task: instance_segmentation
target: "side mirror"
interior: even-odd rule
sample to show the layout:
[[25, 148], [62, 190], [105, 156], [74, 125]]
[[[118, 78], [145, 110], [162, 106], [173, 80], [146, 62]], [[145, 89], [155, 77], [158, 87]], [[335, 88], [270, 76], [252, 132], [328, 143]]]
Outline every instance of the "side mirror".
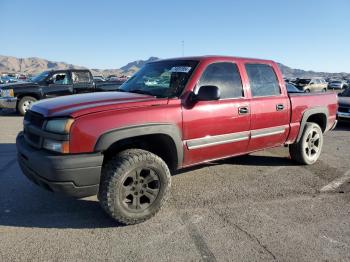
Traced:
[[218, 87], [216, 86], [201, 86], [198, 91], [198, 93], [197, 95], [193, 95], [192, 100], [193, 101], [211, 101], [220, 99], [220, 91]]

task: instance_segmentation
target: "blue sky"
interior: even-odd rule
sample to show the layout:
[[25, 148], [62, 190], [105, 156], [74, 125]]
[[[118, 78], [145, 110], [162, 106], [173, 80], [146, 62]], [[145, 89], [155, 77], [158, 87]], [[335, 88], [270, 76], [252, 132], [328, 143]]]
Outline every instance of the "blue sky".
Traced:
[[95, 1], [82, 0], [36, 1], [0, 0], [0, 54], [21, 57], [38, 57], [96, 68], [118, 68], [131, 61], [156, 56], [164, 58], [181, 56], [181, 40], [185, 41], [185, 55], [194, 55], [217, 54], [264, 58], [276, 60], [294, 68], [309, 69], [320, 71], [337, 72], [343, 71], [350, 72], [350, 0], [261, 0], [231, 1], [227, 0], [201, 1], [180, 0], [174, 1], [109, 1], [105, 0]]

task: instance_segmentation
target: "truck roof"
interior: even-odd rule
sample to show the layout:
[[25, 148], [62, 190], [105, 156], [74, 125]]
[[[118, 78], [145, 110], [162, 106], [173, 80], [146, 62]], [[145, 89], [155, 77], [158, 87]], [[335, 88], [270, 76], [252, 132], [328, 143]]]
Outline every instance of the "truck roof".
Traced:
[[198, 61], [213, 60], [224, 60], [231, 59], [239, 61], [250, 62], [259, 62], [257, 63], [265, 62], [270, 63], [275, 61], [270, 60], [253, 58], [239, 57], [235, 56], [231, 56], [211, 55], [205, 55], [203, 56], [197, 56], [183, 57], [179, 57], [163, 59], [158, 60], [150, 62], [149, 63], [159, 62], [160, 61], [179, 60], [194, 60]]
[[79, 71], [77, 72], [81, 71], [85, 71], [83, 72], [89, 71], [90, 73], [90, 70], [88, 69], [78, 69], [71, 68], [67, 69], [50, 69], [45, 71], [50, 72], [65, 72], [70, 71], [68, 72], [73, 71]]

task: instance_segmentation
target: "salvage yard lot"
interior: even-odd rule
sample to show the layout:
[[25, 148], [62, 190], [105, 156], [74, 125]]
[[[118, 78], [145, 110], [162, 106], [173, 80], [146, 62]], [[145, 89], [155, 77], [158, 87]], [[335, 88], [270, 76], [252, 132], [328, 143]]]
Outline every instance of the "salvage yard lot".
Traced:
[[262, 260], [305, 261], [328, 260], [333, 261], [350, 260], [350, 184], [347, 179], [342, 179], [343, 184], [334, 192], [320, 192], [325, 186], [349, 173], [350, 167], [349, 155], [350, 123], [339, 124], [336, 130], [326, 135], [324, 149], [319, 161], [314, 166], [300, 166], [289, 160], [287, 148], [276, 148], [241, 157], [228, 159], [182, 171], [172, 177], [171, 198], [161, 212], [153, 219], [134, 226], [118, 226], [101, 210], [95, 197], [76, 200], [47, 192], [39, 188], [27, 180], [21, 173], [16, 160], [15, 137], [22, 127], [22, 118], [11, 113], [0, 117], [0, 261], [25, 260], [135, 260], [147, 261], [156, 260], [186, 261], [191, 260], [218, 261], [227, 260], [236, 261], [240, 260], [251, 261]]

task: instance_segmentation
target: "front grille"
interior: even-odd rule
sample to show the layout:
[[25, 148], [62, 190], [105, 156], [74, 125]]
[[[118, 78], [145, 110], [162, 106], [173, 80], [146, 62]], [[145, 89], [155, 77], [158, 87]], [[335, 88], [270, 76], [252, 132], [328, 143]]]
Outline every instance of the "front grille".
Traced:
[[338, 109], [338, 113], [339, 112], [349, 113], [350, 111], [350, 107], [339, 107]]
[[40, 145], [40, 136], [27, 132], [25, 132], [25, 136], [29, 141], [38, 146]]
[[37, 127], [40, 128], [42, 128], [45, 121], [45, 117], [40, 114], [29, 110], [30, 111], [27, 111], [24, 117], [25, 122], [27, 122], [27, 123]]
[[30, 111], [27, 111], [24, 117], [24, 136], [26, 141], [32, 146], [40, 149], [42, 141], [41, 136], [30, 131], [33, 128], [29, 128], [29, 126], [36, 127], [34, 128], [42, 129], [44, 125], [45, 121], [45, 117], [40, 114], [29, 110]]

